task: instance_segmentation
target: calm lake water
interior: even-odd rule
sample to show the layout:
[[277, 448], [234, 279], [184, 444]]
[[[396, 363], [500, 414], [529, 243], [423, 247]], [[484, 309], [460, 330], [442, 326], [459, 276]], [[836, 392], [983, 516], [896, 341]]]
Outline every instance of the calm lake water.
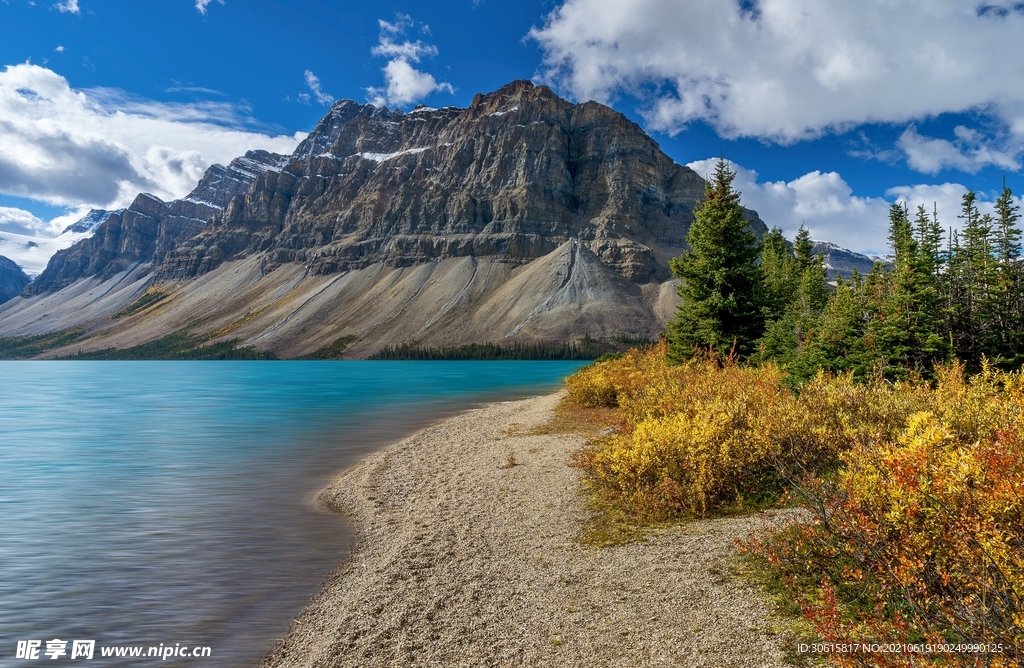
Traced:
[[[52, 362], [0, 362], [0, 667], [37, 665], [15, 658], [18, 640], [43, 640], [40, 657], [48, 666], [70, 661], [72, 646], [53, 664], [45, 654], [48, 640], [94, 639], [94, 659], [84, 665], [257, 666], [328, 573], [350, 553], [352, 530], [342, 519], [315, 511], [311, 498], [335, 475], [363, 455], [434, 420], [484, 402], [511, 399], [551, 391], [582, 363], [566, 362]], [[156, 646], [211, 646], [211, 658], [118, 660], [100, 657], [101, 647], [121, 645]]]

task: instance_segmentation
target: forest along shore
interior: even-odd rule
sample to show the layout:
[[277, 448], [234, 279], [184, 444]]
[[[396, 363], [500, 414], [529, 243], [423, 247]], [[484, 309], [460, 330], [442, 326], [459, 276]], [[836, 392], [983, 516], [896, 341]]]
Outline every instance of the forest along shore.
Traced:
[[702, 521], [652, 532], [645, 542], [601, 549], [583, 545], [577, 540], [588, 513], [578, 492], [578, 470], [567, 466], [570, 454], [584, 443], [582, 434], [542, 434], [538, 428], [550, 421], [561, 394], [494, 404], [442, 421], [367, 457], [335, 479], [317, 501], [353, 519], [360, 533], [356, 553], [333, 574], [264, 663], [264, 667], [552, 665], [565, 666], [784, 666], [783, 649], [773, 631], [768, 607], [751, 587], [728, 572], [736, 551], [733, 541], [778, 518], [771, 514]]

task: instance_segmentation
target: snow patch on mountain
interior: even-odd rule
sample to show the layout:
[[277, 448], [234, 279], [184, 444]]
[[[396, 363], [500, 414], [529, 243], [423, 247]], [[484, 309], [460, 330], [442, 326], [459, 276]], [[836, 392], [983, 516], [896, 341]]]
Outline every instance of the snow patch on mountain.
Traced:
[[0, 255], [5, 256], [18, 264], [27, 275], [33, 278], [39, 275], [45, 269], [50, 258], [57, 252], [70, 247], [79, 241], [90, 237], [95, 232], [94, 228], [86, 232], [67, 231], [56, 237], [45, 237], [24, 235], [0, 231]]
[[424, 147], [422, 148], [417, 148], [391, 153], [374, 153], [370, 152], [358, 153], [357, 155], [365, 159], [380, 163], [405, 154], [417, 154], [431, 149], [433, 147]]

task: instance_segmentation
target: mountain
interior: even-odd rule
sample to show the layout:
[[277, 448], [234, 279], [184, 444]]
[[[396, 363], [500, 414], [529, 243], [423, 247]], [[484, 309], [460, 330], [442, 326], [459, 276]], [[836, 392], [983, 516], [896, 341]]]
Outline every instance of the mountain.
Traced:
[[4, 256], [0, 256], [0, 303], [3, 303], [20, 294], [24, 287], [30, 282], [29, 278], [15, 262]]
[[[89, 335], [75, 349], [131, 346], [182, 330], [213, 340], [231, 340], [288, 357], [310, 353], [344, 336], [353, 342], [346, 354], [365, 357], [384, 346], [408, 343], [435, 346], [479, 342], [563, 342], [581, 337], [656, 336], [677, 302], [667, 260], [683, 251], [695, 204], [703, 198], [704, 182], [694, 171], [673, 162], [641, 128], [614, 110], [594, 102], [573, 104], [528, 81], [515, 81], [488, 95], [478, 94], [468, 108], [394, 110], [348, 101], [337, 102], [290, 157], [254, 151], [224, 167], [213, 166], [189, 197], [168, 203], [142, 194], [125, 211], [113, 213], [90, 238], [57, 255], [21, 297], [0, 308], [0, 335], [38, 333], [75, 326]], [[753, 211], [746, 214], [759, 236], [767, 229]]]
[[64, 229], [62, 234], [74, 233], [77, 234], [91, 234], [103, 223], [110, 218], [111, 215], [123, 213], [123, 209], [114, 211], [109, 211], [101, 209], [92, 209], [86, 215], [76, 222]]
[[194, 190], [185, 198], [167, 203], [152, 195], [141, 193], [127, 209], [113, 212], [95, 230], [92, 236], [53, 256], [44, 272], [32, 284], [25, 295], [37, 295], [61, 289], [81, 279], [92, 277], [108, 278], [143, 264], [158, 265], [177, 243], [198, 233], [232, 198], [245, 192], [257, 177], [266, 170], [280, 169], [288, 158], [263, 151], [249, 151], [244, 157], [236, 158], [226, 168], [219, 165], [211, 166]]
[[857, 253], [840, 247], [830, 242], [815, 241], [812, 251], [815, 255], [819, 254], [823, 255], [828, 277], [833, 280], [838, 277], [849, 280], [854, 269], [861, 275], [866, 275], [871, 272], [875, 263], [880, 262], [885, 263], [883, 259]]

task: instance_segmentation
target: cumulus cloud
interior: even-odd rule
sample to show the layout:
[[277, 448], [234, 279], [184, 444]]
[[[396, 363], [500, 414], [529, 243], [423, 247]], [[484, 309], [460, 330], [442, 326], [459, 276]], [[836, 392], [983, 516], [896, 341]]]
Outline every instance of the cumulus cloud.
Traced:
[[322, 90], [319, 78], [311, 70], [305, 70], [304, 74], [306, 83], [310, 90], [310, 93], [300, 93], [298, 97], [299, 101], [308, 104], [311, 96], [319, 103], [323, 105], [327, 105], [332, 104], [335, 98]]
[[[425, 43], [421, 40], [411, 41], [405, 38], [405, 31], [416, 24], [408, 15], [397, 14], [394, 22], [379, 20], [380, 32], [379, 43], [371, 49], [372, 56], [390, 58], [389, 62], [382, 68], [386, 85], [382, 87], [370, 87], [366, 89], [370, 103], [381, 106], [386, 105], [402, 106], [419, 100], [432, 93], [442, 91], [454, 94], [454, 89], [450, 83], [439, 82], [429, 73], [418, 69], [411, 63], [419, 63], [422, 58], [435, 56], [439, 53], [436, 46]], [[422, 33], [429, 34], [429, 28], [423, 26]]]
[[53, 6], [62, 13], [69, 13], [80, 14], [80, 12], [78, 0], [68, 0], [56, 4]]
[[[737, 175], [733, 186], [741, 192], [743, 205], [756, 211], [769, 227], [780, 227], [787, 238], [793, 239], [801, 224], [806, 226], [815, 240], [827, 240], [857, 252], [872, 253], [884, 253], [886, 248], [889, 202], [881, 198], [858, 197], [838, 173], [813, 171], [790, 181], [760, 182], [756, 171], [731, 163]], [[686, 165], [702, 176], [713, 174], [718, 158], [709, 158]]]
[[[644, 117], [650, 128], [675, 134], [692, 121], [707, 121], [724, 137], [756, 137], [786, 144], [867, 123], [904, 123], [944, 113], [977, 110], [992, 114], [1018, 139], [1024, 136], [1024, 70], [1017, 66], [1024, 57], [1024, 12], [992, 2], [982, 7], [957, 0], [903, 0], [832, 3], [809, 0], [759, 0], [755, 2], [692, 0], [682, 9], [678, 0], [566, 0], [529, 33], [545, 54], [539, 77], [578, 98], [610, 102], [623, 93], [642, 99]], [[955, 165], [957, 158], [937, 158], [942, 165]], [[978, 161], [967, 151], [968, 165]], [[913, 163], [932, 166], [933, 160]], [[979, 160], [1002, 160], [994, 155]]]
[[48, 225], [45, 222], [29, 212], [21, 209], [8, 207], [0, 207], [0, 231], [30, 236], [46, 232]]
[[[207, 15], [207, 7], [214, 0], [195, 0], [195, 7], [198, 12], [203, 15]], [[224, 5], [226, 0], [217, 0], [218, 4]]]
[[211, 163], [225, 163], [247, 151], [258, 148], [289, 154], [303, 136], [271, 136], [241, 129], [240, 110], [224, 103], [170, 104], [137, 98], [112, 89], [74, 90], [60, 74], [34, 64], [10, 66], [0, 73], [0, 189], [2, 193], [69, 207], [119, 208], [128, 204], [139, 192], [146, 191], [164, 199], [178, 198], [189, 192]]
[[970, 173], [975, 173], [986, 166], [994, 166], [1013, 171], [1018, 171], [1021, 167], [1019, 156], [1021, 152], [1020, 142], [1006, 142], [1003, 148], [994, 146], [993, 142], [976, 131], [963, 126], [957, 126], [954, 130], [954, 141], [924, 136], [918, 133], [915, 126], [911, 125], [903, 132], [896, 144], [903, 151], [910, 167], [921, 172], [934, 174], [944, 169], [951, 168]]
[[[887, 197], [864, 197], [855, 195], [851, 186], [836, 172], [823, 173], [816, 170], [789, 181], [759, 181], [757, 172], [733, 163], [729, 163], [737, 175], [733, 186], [741, 192], [743, 205], [755, 210], [769, 227], [780, 227], [788, 239], [793, 239], [800, 226], [806, 226], [813, 239], [832, 242], [850, 250], [871, 255], [884, 255], [888, 253], [888, 217], [890, 205], [895, 202], [907, 203], [913, 217], [918, 205], [924, 205], [929, 212], [936, 208], [942, 226], [958, 229], [963, 225], [958, 218], [961, 199], [968, 189], [960, 184], [925, 185], [921, 184], [894, 187], [885, 192]], [[702, 176], [713, 174], [718, 158], [709, 158], [686, 165]], [[999, 193], [979, 193], [979, 210], [983, 213], [994, 213], [994, 201]]]

